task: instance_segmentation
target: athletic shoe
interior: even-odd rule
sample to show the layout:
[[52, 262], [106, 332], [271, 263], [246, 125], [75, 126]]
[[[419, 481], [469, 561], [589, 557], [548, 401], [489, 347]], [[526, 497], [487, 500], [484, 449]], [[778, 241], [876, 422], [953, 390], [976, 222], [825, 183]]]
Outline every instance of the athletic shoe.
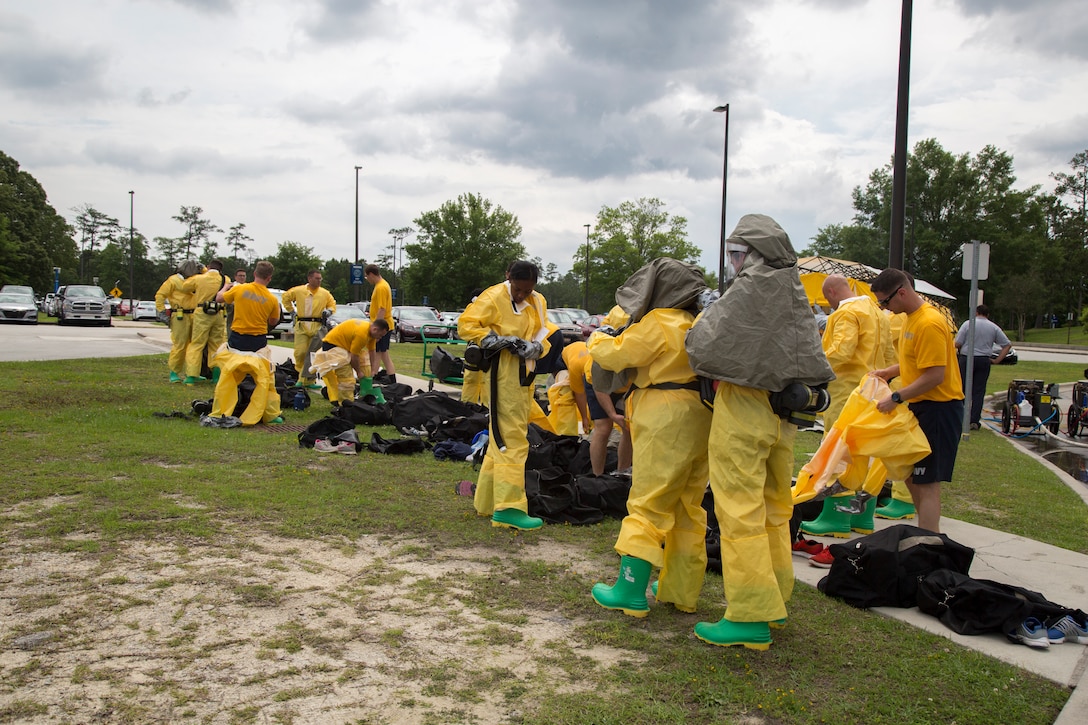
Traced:
[[1047, 641], [1052, 645], [1065, 643], [1065, 637], [1063, 631], [1055, 627], [1046, 627]]
[[314, 445], [314, 449], [316, 452], [329, 453], [337, 452], [339, 446], [326, 439], [317, 439]]
[[1072, 616], [1067, 615], [1058, 620], [1051, 625], [1048, 631], [1056, 629], [1063, 634], [1065, 642], [1070, 643], [1088, 644], [1088, 627], [1080, 625], [1074, 620]]
[[357, 455], [356, 444], [349, 441], [343, 441], [336, 445], [335, 451], [338, 453], [349, 455]]
[[792, 546], [792, 553], [804, 558], [809, 559], [825, 550], [825, 546], [817, 541], [809, 539], [799, 539], [794, 542]]
[[1024, 644], [1030, 647], [1044, 649], [1049, 648], [1049, 643], [1046, 629], [1042, 623], [1037, 619], [1033, 617], [1029, 617], [1020, 624], [1014, 629], [1006, 633], [1008, 638], [1011, 642]]
[[825, 548], [822, 552], [813, 556], [809, 559], [809, 564], [814, 567], [830, 569], [834, 561], [834, 557], [831, 553], [829, 548]]

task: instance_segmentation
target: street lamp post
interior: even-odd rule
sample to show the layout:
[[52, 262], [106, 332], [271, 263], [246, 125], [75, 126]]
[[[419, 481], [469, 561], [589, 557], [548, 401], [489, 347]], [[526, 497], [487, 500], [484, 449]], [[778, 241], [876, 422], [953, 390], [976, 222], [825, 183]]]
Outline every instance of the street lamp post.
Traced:
[[907, 144], [911, 42], [912, 0], [902, 0], [902, 8], [897, 106], [893, 162], [891, 219], [889, 243], [889, 268], [904, 269], [904, 226], [906, 191]]
[[586, 261], [585, 280], [584, 303], [584, 308], [588, 313], [589, 309], [589, 285], [590, 263], [590, 224], [585, 224], [586, 232]]
[[719, 293], [724, 292], [726, 253], [726, 211], [727, 189], [729, 133], [729, 103], [713, 108], [714, 112], [724, 113], [724, 146], [721, 213], [720, 236], [720, 251], [718, 277], [718, 287]]
[[[358, 264], [359, 260], [359, 172], [362, 166], [354, 165], [355, 173], [355, 239], [354, 256], [352, 264]], [[356, 288], [354, 297], [358, 302], [361, 291], [360, 285], [355, 285]]]
[[130, 265], [130, 303], [129, 308], [131, 316], [134, 304], [134, 261], [135, 257], [134, 246], [133, 223], [134, 197], [134, 191], [129, 190], [130, 198]]

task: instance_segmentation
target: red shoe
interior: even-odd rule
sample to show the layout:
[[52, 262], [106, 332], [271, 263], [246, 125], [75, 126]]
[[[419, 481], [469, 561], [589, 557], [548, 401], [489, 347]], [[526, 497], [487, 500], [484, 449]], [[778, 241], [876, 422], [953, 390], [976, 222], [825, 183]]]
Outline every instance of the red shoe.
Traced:
[[817, 541], [809, 539], [801, 539], [795, 541], [792, 546], [793, 553], [805, 558], [810, 558], [825, 551], [825, 546]]
[[834, 561], [834, 557], [830, 552], [829, 548], [825, 548], [823, 551], [816, 555], [812, 556], [809, 560], [809, 564], [816, 567], [830, 569]]

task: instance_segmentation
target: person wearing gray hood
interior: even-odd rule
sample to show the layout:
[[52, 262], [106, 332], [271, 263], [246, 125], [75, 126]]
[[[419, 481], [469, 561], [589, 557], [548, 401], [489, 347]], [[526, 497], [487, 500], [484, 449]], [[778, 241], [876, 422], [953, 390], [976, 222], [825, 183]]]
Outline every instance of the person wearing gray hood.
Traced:
[[769, 216], [753, 214], [743, 216], [727, 241], [733, 267], [738, 270], [720, 299], [705, 311], [688, 333], [685, 344], [694, 371], [717, 381], [709, 442], [709, 474], [721, 536], [721, 553], [726, 610], [721, 621], [696, 623], [695, 636], [711, 644], [765, 650], [772, 644], [770, 629], [785, 626], [794, 580], [789, 524], [793, 510], [791, 490], [797, 423], [826, 405], [826, 383], [835, 378], [821, 348], [819, 332], [798, 273], [796, 254], [785, 231]]

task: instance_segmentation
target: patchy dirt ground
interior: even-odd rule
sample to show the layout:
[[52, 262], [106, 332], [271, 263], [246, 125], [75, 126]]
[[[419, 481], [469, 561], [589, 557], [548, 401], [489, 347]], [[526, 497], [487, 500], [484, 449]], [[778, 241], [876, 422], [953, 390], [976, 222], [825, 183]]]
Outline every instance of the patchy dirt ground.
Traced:
[[[501, 586], [511, 567], [484, 550], [434, 551], [426, 542], [367, 537], [353, 541], [297, 541], [235, 527], [228, 538], [213, 542], [131, 542], [103, 551], [74, 536], [65, 552], [26, 525], [9, 524], [0, 551], [0, 722], [416, 723], [515, 723], [545, 682], [562, 692], [592, 685], [592, 679], [570, 675], [631, 658], [630, 652], [586, 645], [574, 633], [579, 624], [554, 611], [491, 608], [479, 595], [485, 583]], [[532, 548], [533, 559], [587, 574], [592, 570], [577, 551], [548, 544]], [[8, 521], [27, 520], [26, 511], [5, 511]]]

